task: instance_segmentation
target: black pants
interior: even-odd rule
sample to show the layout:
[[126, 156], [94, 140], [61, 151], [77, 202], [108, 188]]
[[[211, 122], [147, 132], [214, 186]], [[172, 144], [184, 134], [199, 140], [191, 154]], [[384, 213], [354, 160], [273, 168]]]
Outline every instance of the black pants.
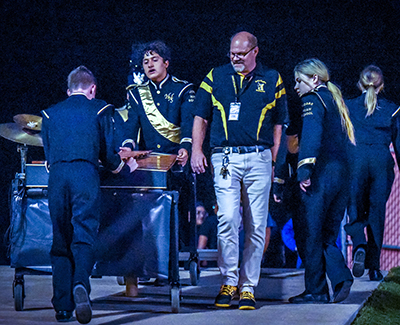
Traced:
[[96, 239], [100, 216], [99, 211], [100, 186], [98, 172], [93, 164], [83, 161], [76, 161], [65, 163], [56, 163], [50, 168], [48, 195], [50, 216], [53, 224], [53, 242], [51, 250], [51, 257], [53, 277], [53, 296], [52, 303], [56, 311], [73, 311], [75, 307], [72, 293], [74, 284], [82, 283], [90, 293], [90, 284], [89, 279], [94, 263], [93, 247]]
[[[366, 248], [367, 253], [365, 264], [366, 268], [380, 270], [380, 257], [383, 241], [386, 207], [386, 203], [390, 195], [391, 189], [394, 179], [394, 162], [388, 147], [383, 145], [366, 145], [360, 144], [354, 149], [352, 157], [351, 194], [351, 198], [348, 211], [349, 217], [349, 222], [345, 227], [346, 232], [351, 236], [353, 244], [353, 253], [359, 246]], [[368, 243], [364, 231], [365, 227], [367, 227]]]
[[316, 165], [316, 169], [311, 180], [311, 184], [306, 193], [302, 192], [302, 199], [304, 204], [306, 225], [307, 229], [305, 272], [305, 281], [306, 291], [315, 294], [322, 294], [329, 293], [326, 277], [327, 274], [334, 290], [339, 283], [348, 280], [353, 280], [350, 270], [347, 267], [343, 256], [336, 243], [340, 229], [340, 225], [344, 216], [349, 194], [348, 177], [348, 170], [346, 165], [338, 161], [333, 161], [325, 164]]

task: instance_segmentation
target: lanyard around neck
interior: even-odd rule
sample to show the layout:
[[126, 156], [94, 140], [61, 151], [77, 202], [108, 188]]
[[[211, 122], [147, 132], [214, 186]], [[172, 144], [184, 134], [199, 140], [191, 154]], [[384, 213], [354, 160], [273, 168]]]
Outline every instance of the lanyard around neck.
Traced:
[[[241, 95], [249, 88], [251, 81], [253, 77], [251, 76], [247, 81], [247, 82], [243, 88], [238, 87], [237, 83], [236, 82], [235, 77], [236, 76], [232, 75], [232, 80], [235, 93], [235, 101], [238, 102]], [[245, 81], [246, 80], [244, 76], [243, 75], [243, 81]], [[239, 73], [239, 78], [242, 78], [242, 77]]]

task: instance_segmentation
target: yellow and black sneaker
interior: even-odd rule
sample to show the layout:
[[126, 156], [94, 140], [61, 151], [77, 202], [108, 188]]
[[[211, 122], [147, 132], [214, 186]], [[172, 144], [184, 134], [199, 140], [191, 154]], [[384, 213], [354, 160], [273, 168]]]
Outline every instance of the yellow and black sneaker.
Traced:
[[231, 302], [234, 297], [237, 293], [237, 288], [236, 286], [226, 285], [222, 285], [220, 291], [215, 300], [215, 306], [220, 307], [230, 307]]
[[239, 305], [239, 309], [242, 310], [254, 310], [256, 302], [253, 293], [246, 291], [244, 291], [240, 293]]

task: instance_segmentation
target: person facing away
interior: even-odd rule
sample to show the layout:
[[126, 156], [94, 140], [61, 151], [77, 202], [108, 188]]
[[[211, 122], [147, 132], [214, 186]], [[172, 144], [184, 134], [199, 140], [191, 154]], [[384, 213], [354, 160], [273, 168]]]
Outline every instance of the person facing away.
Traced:
[[[218, 207], [218, 264], [222, 277], [222, 285], [215, 301], [216, 307], [229, 307], [235, 295], [240, 294], [239, 309], [255, 309], [254, 289], [258, 284], [263, 253], [268, 212], [268, 203], [272, 173], [272, 164], [276, 157], [282, 132], [282, 126], [286, 119], [287, 113], [286, 92], [280, 75], [277, 71], [265, 68], [256, 60], [259, 50], [256, 37], [249, 32], [243, 31], [234, 35], [231, 39], [229, 54], [230, 63], [223, 66], [212, 69], [204, 79], [196, 95], [195, 105], [196, 109], [192, 135], [193, 141], [191, 164], [194, 173], [204, 173], [208, 164], [201, 147], [209, 124], [210, 130], [210, 146], [212, 150], [211, 162], [214, 169], [214, 184]], [[241, 223], [240, 205], [241, 199], [243, 203], [243, 225], [245, 235], [243, 257], [240, 269], [238, 265], [239, 255], [239, 237], [238, 230]]]
[[96, 238], [100, 217], [99, 205], [100, 189], [98, 169], [100, 160], [104, 166], [116, 173], [133, 171], [137, 166], [136, 161], [131, 158], [127, 160], [127, 165], [113, 149], [113, 143], [112, 106], [103, 101], [95, 98], [97, 86], [95, 77], [90, 70], [83, 66], [79, 66], [68, 75], [68, 98], [61, 102], [43, 111], [42, 134], [45, 155], [49, 169], [48, 196], [50, 217], [53, 225], [53, 241], [50, 254], [52, 267], [53, 281], [53, 294], [52, 303], [56, 312], [56, 320], [62, 322], [70, 320], [75, 308], [77, 320], [81, 323], [86, 323], [90, 322], [92, 315], [89, 297], [90, 291], [89, 277], [94, 264], [94, 255], [93, 248]]
[[295, 83], [295, 89], [302, 101], [303, 112], [302, 117], [303, 121], [297, 170], [297, 177], [301, 191], [301, 197], [304, 209], [304, 218], [305, 222], [303, 231], [306, 231], [305, 252], [305, 291], [300, 294], [289, 299], [289, 303], [326, 303], [330, 302], [329, 290], [326, 275], [330, 278], [333, 293], [332, 302], [340, 302], [348, 297], [353, 280], [350, 270], [347, 267], [343, 256], [336, 243], [340, 229], [341, 220], [343, 219], [349, 194], [349, 171], [347, 151], [349, 146], [355, 143], [353, 127], [339, 88], [331, 82], [328, 70], [324, 63], [317, 59], [309, 59], [299, 63], [294, 69]]
[[[396, 143], [395, 139], [398, 133], [396, 129], [394, 120], [399, 114], [399, 106], [380, 96], [384, 86], [383, 74], [380, 68], [370, 64], [361, 72], [357, 87], [363, 92], [359, 97], [346, 101], [354, 125], [357, 144], [351, 151], [351, 200], [348, 208], [349, 222], [345, 227], [347, 234], [351, 236], [353, 244], [353, 266], [352, 270], [355, 277], [361, 277], [364, 273], [365, 268], [369, 269], [369, 277], [371, 281], [379, 281], [384, 278], [380, 270], [380, 258], [383, 241], [386, 207], [386, 203], [389, 197], [394, 179], [394, 162], [389, 147], [391, 142]], [[365, 235], [365, 227], [367, 231], [368, 241]]]

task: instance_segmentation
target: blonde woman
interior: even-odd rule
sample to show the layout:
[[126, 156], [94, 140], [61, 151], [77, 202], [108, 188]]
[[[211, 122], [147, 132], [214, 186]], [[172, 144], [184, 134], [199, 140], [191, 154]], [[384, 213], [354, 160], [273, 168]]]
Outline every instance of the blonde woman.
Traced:
[[[290, 303], [326, 303], [343, 301], [349, 294], [353, 279], [350, 271], [347, 267], [343, 256], [336, 243], [340, 229], [341, 220], [343, 219], [349, 195], [349, 187], [348, 183], [349, 175], [347, 151], [351, 143], [355, 143], [353, 128], [349, 115], [340, 91], [330, 80], [329, 73], [324, 63], [316, 59], [308, 59], [298, 64], [294, 69], [295, 79], [295, 89], [303, 102], [303, 124], [300, 145], [298, 168], [297, 172], [300, 185], [302, 202], [305, 210], [305, 224], [303, 229], [306, 233], [305, 272], [305, 291], [299, 295], [289, 298]], [[332, 285], [333, 297], [330, 299], [326, 274], [329, 277]]]
[[[389, 149], [390, 144], [397, 133], [393, 131], [393, 118], [399, 110], [397, 105], [383, 98], [380, 94], [384, 85], [383, 75], [380, 68], [370, 65], [361, 72], [358, 87], [363, 92], [360, 96], [347, 102], [351, 117], [354, 124], [357, 141], [357, 145], [351, 152], [352, 175], [351, 202], [348, 210], [349, 216], [349, 223], [345, 227], [348, 234], [352, 237], [353, 245], [353, 273], [354, 277], [360, 277], [364, 274], [365, 268], [369, 269], [369, 277], [371, 281], [379, 281], [383, 279], [380, 269], [380, 256], [383, 240], [386, 204], [389, 197], [394, 179], [394, 162]], [[366, 238], [364, 229], [367, 228], [368, 242]]]

